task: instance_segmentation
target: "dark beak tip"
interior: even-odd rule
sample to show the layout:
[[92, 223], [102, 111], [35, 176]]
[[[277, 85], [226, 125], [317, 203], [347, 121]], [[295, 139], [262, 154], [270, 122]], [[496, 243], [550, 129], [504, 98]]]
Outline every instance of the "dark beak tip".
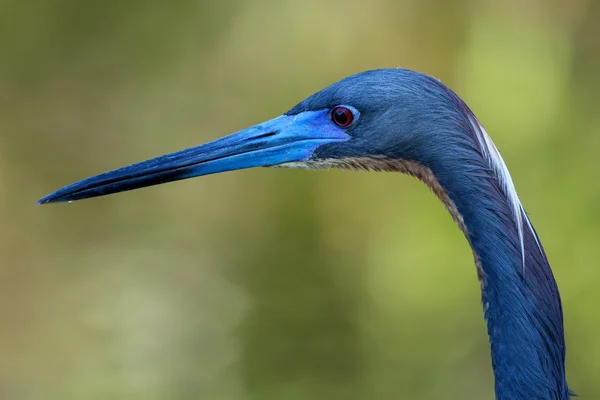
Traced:
[[52, 198], [51, 200], [50, 196], [46, 196], [40, 199], [36, 202], [36, 205], [40, 205], [47, 204], [52, 202]]
[[36, 205], [41, 205], [55, 203], [63, 202], [68, 201], [61, 196], [57, 196], [55, 192], [50, 194], [45, 196], [40, 199], [36, 202]]

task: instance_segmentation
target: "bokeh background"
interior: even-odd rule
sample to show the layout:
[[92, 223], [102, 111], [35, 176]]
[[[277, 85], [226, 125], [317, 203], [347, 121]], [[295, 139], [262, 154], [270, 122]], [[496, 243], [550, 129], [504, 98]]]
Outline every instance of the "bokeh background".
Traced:
[[277, 1], [271, 0], [157, 1], [2, 0], [0, 12], [0, 399], [17, 399], [493, 399], [493, 377], [477, 279], [470, 249], [438, 200], [419, 182], [404, 175], [259, 169], [217, 175], [67, 205], [35, 206], [36, 199], [73, 181], [123, 165], [204, 142], [281, 114], [315, 91], [347, 75], [370, 68], [402, 66], [435, 75], [459, 93], [476, 113], [502, 152], [552, 263], [564, 299], [569, 384], [584, 399], [600, 399], [600, 269], [598, 265], [600, 234], [600, 2], [593, 0], [480, 1], [412, 0]]

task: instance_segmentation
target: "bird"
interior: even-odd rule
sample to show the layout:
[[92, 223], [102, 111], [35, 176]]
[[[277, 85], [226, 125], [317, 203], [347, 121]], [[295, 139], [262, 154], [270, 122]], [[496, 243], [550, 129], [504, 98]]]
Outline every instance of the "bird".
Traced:
[[566, 350], [561, 299], [558, 287], [539, 237], [522, 205], [507, 167], [493, 141], [469, 107], [453, 90], [431, 75], [403, 68], [383, 68], [354, 73], [309, 96], [284, 113], [272, 119], [204, 144], [109, 171], [66, 186], [38, 200], [39, 204], [73, 201], [116, 193], [200, 176], [256, 167], [323, 169], [337, 168], [355, 170], [400, 172], [417, 178], [426, 184], [442, 202], [466, 238], [472, 250], [481, 292], [481, 301], [489, 339], [496, 400], [565, 400], [574, 395], [566, 383]]

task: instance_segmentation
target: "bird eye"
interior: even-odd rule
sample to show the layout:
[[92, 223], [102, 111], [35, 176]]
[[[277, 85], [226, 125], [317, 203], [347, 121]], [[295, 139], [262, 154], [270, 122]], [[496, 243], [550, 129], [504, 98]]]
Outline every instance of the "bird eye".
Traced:
[[336, 106], [338, 107], [333, 108], [331, 114], [332, 121], [337, 125], [344, 128], [349, 126], [354, 120], [354, 116], [351, 110], [345, 107], [341, 106]]

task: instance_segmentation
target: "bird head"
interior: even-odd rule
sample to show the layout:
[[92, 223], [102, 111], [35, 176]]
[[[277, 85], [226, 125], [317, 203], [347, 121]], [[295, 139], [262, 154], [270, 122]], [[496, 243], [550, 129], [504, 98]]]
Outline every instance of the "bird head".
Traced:
[[78, 200], [121, 192], [168, 182], [228, 171], [257, 167], [296, 167], [349, 166], [359, 160], [389, 159], [418, 161], [427, 158], [422, 144], [433, 130], [426, 126], [433, 123], [425, 115], [448, 108], [448, 95], [434, 78], [416, 72], [400, 69], [385, 69], [368, 71], [348, 77], [308, 97], [283, 115], [208, 143], [134, 164], [85, 179], [65, 187], [41, 199], [39, 204]]

